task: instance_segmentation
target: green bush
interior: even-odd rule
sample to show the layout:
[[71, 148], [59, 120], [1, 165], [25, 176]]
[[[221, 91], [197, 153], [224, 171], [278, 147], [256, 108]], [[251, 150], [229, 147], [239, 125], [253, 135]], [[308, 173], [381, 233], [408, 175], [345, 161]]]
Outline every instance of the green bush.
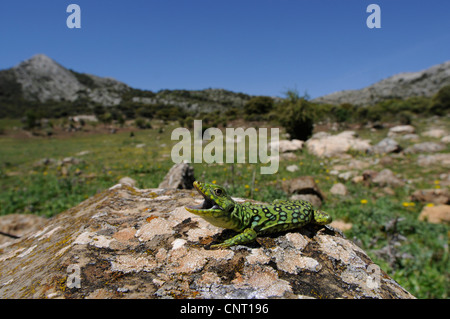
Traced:
[[147, 129], [151, 128], [151, 125], [149, 121], [144, 118], [140, 117], [135, 119], [135, 124], [138, 128], [143, 129]]
[[439, 115], [443, 116], [441, 115], [449, 114], [450, 110], [450, 85], [448, 85], [443, 87], [436, 93], [432, 99], [429, 110], [431, 114]]
[[406, 110], [402, 110], [404, 111], [399, 112], [397, 118], [399, 122], [403, 125], [410, 125], [412, 121], [412, 116], [413, 116], [412, 112]]
[[286, 93], [286, 98], [278, 106], [278, 119], [280, 123], [290, 135], [291, 139], [307, 140], [312, 134], [314, 126], [314, 105], [303, 97], [300, 97], [296, 91], [290, 90]]
[[145, 118], [152, 119], [153, 117], [154, 112], [155, 112], [154, 108], [149, 105], [146, 105], [139, 107], [136, 112], [139, 117], [143, 117]]
[[244, 104], [244, 111], [245, 113], [250, 115], [259, 114], [265, 114], [272, 110], [273, 106], [274, 106], [274, 102], [272, 98], [264, 96], [258, 96], [252, 98]]
[[39, 120], [37, 115], [36, 112], [32, 111], [33, 110], [28, 110], [25, 115], [25, 124], [24, 128], [27, 130], [33, 129], [39, 125]]
[[355, 108], [352, 104], [348, 103], [343, 103], [337, 107], [332, 110], [333, 114], [335, 118], [338, 123], [349, 122], [353, 116], [355, 109]]

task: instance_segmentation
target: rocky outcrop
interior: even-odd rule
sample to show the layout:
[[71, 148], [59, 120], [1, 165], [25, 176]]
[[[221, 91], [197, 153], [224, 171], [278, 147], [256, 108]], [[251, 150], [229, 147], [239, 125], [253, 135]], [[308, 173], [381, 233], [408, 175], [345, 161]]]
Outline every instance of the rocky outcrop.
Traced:
[[152, 97], [141, 97], [137, 96], [132, 98], [132, 101], [147, 104], [176, 105], [186, 110], [198, 112], [197, 111], [209, 112], [230, 107], [234, 107], [241, 108], [252, 97], [242, 93], [237, 93], [222, 89], [216, 89], [210, 88], [203, 90], [163, 90], [158, 92]]
[[105, 105], [118, 105], [121, 101], [121, 95], [126, 91], [130, 89], [127, 85], [112, 78], [104, 78], [92, 75], [78, 73], [65, 68], [47, 56], [42, 54], [37, 54], [31, 58], [20, 63], [12, 69], [16, 77], [16, 81], [21, 84], [23, 97], [28, 100], [33, 100], [41, 102], [45, 102], [50, 100], [57, 101], [74, 101], [80, 98], [87, 98], [92, 101]]
[[163, 180], [158, 186], [160, 188], [188, 189], [192, 189], [194, 180], [195, 182], [194, 173], [194, 168], [187, 163], [177, 163], [179, 164], [174, 164], [166, 175]]
[[324, 298], [414, 298], [410, 294], [371, 261], [364, 251], [343, 236], [339, 230], [329, 227], [309, 226], [297, 231], [261, 237], [254, 244], [226, 249], [210, 250], [209, 245], [233, 235], [231, 231], [218, 228], [188, 212], [182, 207], [201, 197], [195, 192], [186, 190], [164, 189], [137, 189], [127, 185], [119, 184], [52, 218], [41, 228], [18, 239], [9, 241], [0, 246], [0, 298], [278, 298], [297, 298], [301, 297]]
[[433, 66], [423, 71], [406, 73], [402, 73], [392, 76], [360, 90], [346, 90], [333, 93], [314, 99], [313, 102], [335, 104], [350, 103], [356, 105], [372, 105], [383, 100], [397, 98], [402, 99], [419, 96], [431, 97], [441, 88], [446, 85], [450, 84], [450, 60], [441, 64]]

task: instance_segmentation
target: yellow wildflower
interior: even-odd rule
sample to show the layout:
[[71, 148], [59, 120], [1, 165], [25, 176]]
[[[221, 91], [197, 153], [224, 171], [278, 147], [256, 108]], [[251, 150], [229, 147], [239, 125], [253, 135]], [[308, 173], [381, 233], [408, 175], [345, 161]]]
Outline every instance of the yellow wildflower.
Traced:
[[415, 203], [411, 202], [404, 202], [401, 204], [405, 207], [411, 207], [415, 206]]
[[359, 202], [362, 204], [367, 204], [368, 202], [368, 200], [367, 199], [363, 199]]

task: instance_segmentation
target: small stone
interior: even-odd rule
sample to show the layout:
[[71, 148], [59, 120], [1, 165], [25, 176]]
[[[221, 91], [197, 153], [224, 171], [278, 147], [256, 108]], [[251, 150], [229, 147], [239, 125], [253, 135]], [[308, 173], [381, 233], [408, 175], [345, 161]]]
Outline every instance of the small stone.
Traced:
[[389, 129], [388, 135], [389, 137], [404, 134], [411, 134], [415, 133], [415, 129], [413, 126], [409, 125], [398, 125], [400, 126], [395, 126]]
[[338, 178], [342, 180], [347, 181], [351, 179], [356, 173], [357, 172], [352, 171], [349, 171], [345, 172], [338, 174]]
[[333, 220], [329, 225], [334, 228], [340, 229], [342, 231], [346, 231], [351, 229], [353, 225], [352, 223], [348, 223], [341, 220]]
[[136, 186], [136, 181], [133, 179], [129, 177], [122, 177], [119, 181], [120, 184], [124, 184], [134, 187]]
[[299, 168], [298, 166], [294, 164], [295, 165], [290, 165], [286, 167], [286, 170], [290, 172], [294, 172], [300, 169]]
[[345, 185], [341, 183], [335, 183], [330, 190], [331, 193], [335, 195], [337, 195], [346, 196], [348, 193], [348, 191]]

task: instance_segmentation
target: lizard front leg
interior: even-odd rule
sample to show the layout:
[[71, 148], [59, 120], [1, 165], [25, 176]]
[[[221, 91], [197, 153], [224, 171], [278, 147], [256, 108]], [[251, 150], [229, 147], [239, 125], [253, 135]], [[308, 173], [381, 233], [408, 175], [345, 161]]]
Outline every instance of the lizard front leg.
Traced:
[[255, 240], [257, 236], [257, 234], [255, 230], [251, 228], [246, 228], [243, 232], [231, 238], [224, 241], [223, 243], [219, 244], [211, 245], [211, 248], [227, 248], [236, 245], [249, 243]]

